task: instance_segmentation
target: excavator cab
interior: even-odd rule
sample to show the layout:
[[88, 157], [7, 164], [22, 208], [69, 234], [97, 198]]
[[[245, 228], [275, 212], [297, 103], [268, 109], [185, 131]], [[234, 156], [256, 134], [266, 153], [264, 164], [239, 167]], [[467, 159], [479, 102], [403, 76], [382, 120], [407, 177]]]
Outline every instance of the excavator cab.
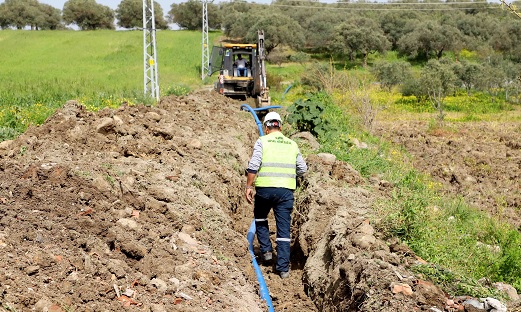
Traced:
[[[260, 41], [256, 44], [248, 44], [226, 43], [221, 46], [213, 46], [209, 67], [210, 75], [219, 72], [219, 78], [214, 85], [214, 90], [226, 96], [236, 98], [244, 99], [251, 97], [256, 99], [256, 106], [259, 107], [270, 105], [270, 100], [266, 83], [266, 77], [264, 63], [263, 49], [258, 49]], [[238, 62], [245, 62], [246, 70], [239, 69]], [[259, 32], [259, 37], [262, 41], [263, 46], [263, 32]]]

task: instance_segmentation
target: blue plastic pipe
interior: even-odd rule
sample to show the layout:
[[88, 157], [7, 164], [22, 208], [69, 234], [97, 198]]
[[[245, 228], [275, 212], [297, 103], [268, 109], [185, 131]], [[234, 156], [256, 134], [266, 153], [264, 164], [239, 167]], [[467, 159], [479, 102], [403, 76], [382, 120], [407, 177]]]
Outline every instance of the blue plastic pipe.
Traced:
[[292, 87], [292, 85], [289, 85], [286, 89], [282, 95], [282, 100], [284, 100], [285, 96], [289, 91]]
[[[260, 291], [260, 295], [261, 299], [266, 301], [266, 303], [269, 312], [274, 312], [274, 310], [270, 295], [261, 270], [257, 262], [255, 254], [254, 255], [253, 240], [254, 240], [256, 231], [255, 220], [253, 220], [249, 229], [247, 237], [249, 244], [249, 251], [252, 258], [252, 264], [254, 268], [259, 284]], [[283, 106], [269, 106], [258, 108], [252, 108], [247, 104], [242, 104], [240, 109], [248, 111], [253, 115], [256, 123], [258, 127], [260, 136], [263, 136], [262, 124], [258, 117], [256, 113], [258, 111], [267, 110], [275, 108], [280, 108]]]
[[256, 229], [255, 222], [253, 219], [247, 236], [249, 244], [249, 251], [252, 258], [252, 262], [259, 284], [260, 291], [260, 295], [261, 299], [266, 301], [266, 303], [269, 312], [274, 312], [274, 310], [270, 295], [266, 284], [261, 270], [256, 260], [256, 257], [254, 253], [253, 246], [253, 242], [255, 235]]
[[280, 108], [283, 106], [269, 106], [258, 108], [252, 108], [247, 104], [242, 104], [241, 106], [241, 110], [249, 111], [254, 117], [256, 124], [257, 124], [260, 136], [263, 136], [262, 123], [259, 119], [256, 113], [258, 111], [267, 110], [276, 108]]

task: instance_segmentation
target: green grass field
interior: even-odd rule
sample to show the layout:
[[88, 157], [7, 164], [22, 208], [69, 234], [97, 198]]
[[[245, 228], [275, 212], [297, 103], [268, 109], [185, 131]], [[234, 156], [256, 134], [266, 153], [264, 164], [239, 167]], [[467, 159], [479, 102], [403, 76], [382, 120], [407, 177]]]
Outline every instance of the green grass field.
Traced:
[[[2, 71], [2, 79], [0, 83], [0, 141], [14, 136], [22, 132], [31, 124], [40, 124], [51, 114], [68, 100], [74, 99], [93, 110], [105, 107], [117, 107], [123, 102], [135, 103], [144, 101], [144, 88], [143, 33], [139, 31], [12, 31], [1, 30], [0, 35], [0, 67]], [[203, 85], [201, 78], [201, 33], [192, 31], [158, 31], [156, 35], [159, 82], [162, 96], [170, 89], [181, 86], [186, 89], [194, 89]], [[209, 33], [211, 43], [218, 38], [221, 33]]]

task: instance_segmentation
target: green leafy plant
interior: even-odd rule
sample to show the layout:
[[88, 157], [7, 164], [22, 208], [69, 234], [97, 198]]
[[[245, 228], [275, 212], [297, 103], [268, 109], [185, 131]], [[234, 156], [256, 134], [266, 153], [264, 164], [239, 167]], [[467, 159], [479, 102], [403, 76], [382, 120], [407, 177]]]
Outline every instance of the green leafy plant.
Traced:
[[287, 118], [288, 122], [296, 127], [300, 131], [308, 131], [317, 136], [323, 136], [328, 130], [329, 124], [322, 116], [326, 106], [324, 102], [318, 98], [314, 98], [309, 98], [305, 100], [300, 99], [296, 101], [287, 109], [290, 114]]

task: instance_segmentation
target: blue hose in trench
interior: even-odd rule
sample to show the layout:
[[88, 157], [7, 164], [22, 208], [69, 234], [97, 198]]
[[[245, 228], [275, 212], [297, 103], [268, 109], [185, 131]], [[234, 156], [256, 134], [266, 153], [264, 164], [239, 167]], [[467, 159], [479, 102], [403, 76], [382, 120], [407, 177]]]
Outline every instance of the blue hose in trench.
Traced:
[[[249, 229], [247, 237], [249, 244], [249, 251], [252, 258], [252, 264], [254, 268], [259, 284], [260, 291], [260, 295], [261, 299], [266, 301], [266, 303], [269, 312], [274, 312], [274, 310], [270, 295], [266, 284], [261, 270], [257, 262], [255, 254], [254, 255], [253, 240], [254, 240], [256, 231], [255, 220], [253, 220]], [[281, 106], [270, 106], [259, 108], [254, 109], [246, 104], [241, 105], [241, 109], [248, 111], [253, 115], [255, 120], [258, 127], [260, 136], [263, 136], [262, 124], [258, 117], [256, 113], [257, 111], [266, 110], [273, 108], [281, 108]]]

